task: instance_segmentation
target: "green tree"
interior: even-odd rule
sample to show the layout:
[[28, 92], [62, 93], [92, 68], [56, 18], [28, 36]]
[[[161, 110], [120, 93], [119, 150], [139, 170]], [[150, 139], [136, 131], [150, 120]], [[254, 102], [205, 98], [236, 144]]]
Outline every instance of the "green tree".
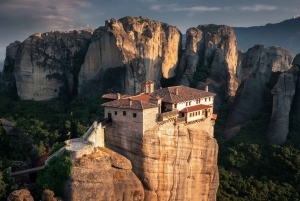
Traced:
[[63, 193], [64, 185], [66, 181], [70, 176], [72, 171], [73, 165], [70, 157], [68, 153], [64, 152], [61, 156], [57, 157], [53, 157], [49, 162], [49, 163], [38, 175], [36, 183], [37, 189], [37, 195], [42, 195], [42, 191], [45, 189], [49, 189], [53, 191], [54, 191], [55, 195], [62, 196], [63, 196]]

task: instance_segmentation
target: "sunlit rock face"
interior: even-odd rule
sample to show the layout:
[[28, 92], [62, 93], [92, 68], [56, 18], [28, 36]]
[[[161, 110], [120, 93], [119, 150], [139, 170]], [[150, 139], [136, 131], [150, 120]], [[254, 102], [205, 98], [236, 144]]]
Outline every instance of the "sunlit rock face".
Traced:
[[18, 94], [21, 99], [46, 100], [56, 98], [60, 93], [70, 95], [77, 95], [78, 74], [89, 44], [93, 31], [91, 30], [82, 30], [80, 31], [73, 31], [67, 32], [57, 31], [40, 34], [36, 34], [32, 35], [19, 45], [15, 57], [13, 72], [15, 78]]
[[214, 111], [217, 112], [219, 107], [227, 96], [234, 96], [238, 86], [238, 82], [236, 76], [236, 71], [238, 59], [238, 55], [236, 39], [233, 29], [231, 27], [224, 25], [217, 25], [211, 24], [209, 25], [200, 25], [196, 28], [191, 28], [186, 31], [186, 44], [185, 49], [180, 61], [179, 75], [182, 76], [176, 81], [180, 84], [188, 85], [190, 84], [189, 80], [193, 79], [194, 74], [197, 68], [202, 68], [205, 66], [210, 66], [208, 79], [199, 85], [208, 85], [210, 91], [217, 94], [215, 101]]
[[153, 80], [156, 87], [161, 87], [161, 78], [171, 78], [175, 76], [178, 62], [178, 55], [181, 49], [181, 32], [174, 26], [152, 20], [142, 17], [137, 18], [133, 17], [125, 17], [118, 20], [112, 19], [105, 22], [105, 27], [101, 27], [95, 30], [93, 37], [79, 75], [79, 91], [82, 96], [92, 96], [104, 89], [107, 91], [120, 92], [132, 94], [140, 92], [140, 83], [146, 80]]
[[249, 49], [244, 58], [241, 65], [241, 70], [240, 74], [241, 84], [237, 90], [236, 95], [232, 104], [231, 105], [228, 117], [226, 126], [225, 135], [228, 138], [235, 136], [239, 131], [242, 126], [251, 121], [252, 116], [262, 108], [265, 100], [263, 95], [266, 88], [266, 85], [270, 80], [272, 72], [284, 72], [291, 68], [291, 66], [293, 59], [293, 54], [289, 51], [280, 47], [274, 47], [264, 48], [263, 45], [255, 45], [254, 47]]
[[202, 200], [216, 200], [216, 194], [219, 183], [219, 176], [217, 164], [218, 145], [212, 134], [212, 124], [210, 118], [205, 121], [189, 125], [183, 126], [174, 125], [174, 122], [168, 122], [162, 125], [153, 126], [151, 130], [146, 130], [143, 134], [134, 132], [127, 129], [128, 125], [126, 125], [121, 122], [114, 122], [112, 126], [106, 128], [105, 133], [108, 144], [110, 148], [123, 155], [131, 161], [133, 167], [133, 171], [141, 181], [145, 190], [145, 200], [149, 201], [172, 200], [174, 201], [185, 200], [197, 201]]
[[70, 178], [66, 183], [65, 188], [65, 200], [72, 201], [83, 201], [81, 200], [90, 201], [113, 201], [117, 200], [128, 201], [144, 201], [144, 190], [142, 184], [137, 177], [131, 170], [131, 162], [124, 157], [106, 148], [98, 148], [97, 152], [80, 158], [76, 160]]

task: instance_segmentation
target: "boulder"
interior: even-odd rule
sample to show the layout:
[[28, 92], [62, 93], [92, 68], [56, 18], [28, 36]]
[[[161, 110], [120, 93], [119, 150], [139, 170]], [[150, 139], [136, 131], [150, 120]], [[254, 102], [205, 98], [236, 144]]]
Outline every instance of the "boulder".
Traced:
[[34, 201], [34, 200], [29, 191], [25, 189], [20, 189], [22, 190], [16, 190], [11, 193], [10, 194], [7, 199], [7, 201]]
[[113, 200], [136, 201], [144, 201], [144, 190], [140, 181], [132, 171], [131, 168], [131, 164], [129, 160], [115, 152], [106, 148], [98, 148], [98, 151], [92, 154], [83, 157], [76, 160], [75, 165], [72, 171], [70, 179], [66, 182], [65, 195], [66, 200], [73, 201], [95, 201], [93, 200], [102, 201]]

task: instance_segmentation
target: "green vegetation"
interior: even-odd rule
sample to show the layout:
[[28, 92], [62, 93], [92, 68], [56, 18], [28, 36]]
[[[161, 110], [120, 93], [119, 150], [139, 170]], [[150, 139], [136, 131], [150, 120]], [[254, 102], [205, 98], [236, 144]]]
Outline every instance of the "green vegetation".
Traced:
[[223, 136], [224, 129], [229, 108], [229, 104], [224, 104], [219, 115], [215, 127], [215, 136], [219, 145], [219, 151], [218, 162], [220, 177], [220, 184], [217, 196], [219, 200], [236, 200], [240, 201], [257, 200], [300, 200], [300, 183], [299, 181], [300, 171], [299, 167], [300, 163], [300, 144], [299, 127], [300, 119], [295, 116], [291, 116], [289, 138], [283, 145], [279, 145], [268, 143], [266, 139], [266, 135], [271, 115], [272, 101], [272, 97], [270, 93], [271, 88], [275, 85], [279, 75], [278, 73], [274, 73], [270, 81], [267, 85], [267, 89], [265, 93], [265, 106], [257, 114], [253, 116], [252, 121], [241, 129], [238, 135], [229, 140], [225, 140]]
[[214, 58], [215, 52], [212, 52], [211, 56], [208, 58], [207, 59], [207, 65], [204, 65], [204, 60], [201, 58], [200, 57], [196, 67], [196, 72], [195, 70], [193, 78], [190, 78], [190, 87], [196, 88], [199, 81], [200, 82], [205, 82], [206, 80], [209, 76], [211, 66]]
[[59, 196], [63, 196], [64, 194], [64, 185], [66, 181], [70, 176], [72, 171], [73, 165], [69, 155], [68, 152], [64, 152], [61, 156], [50, 159], [49, 163], [42, 171], [38, 173], [38, 177], [36, 182], [37, 190], [37, 195], [41, 196], [44, 189], [49, 189], [53, 191], [54, 191], [55, 195]]
[[[2, 126], [0, 126], [0, 172], [9, 167], [12, 167], [12, 171], [20, 170], [24, 168], [17, 165], [14, 161], [31, 161], [32, 165], [36, 163], [39, 156], [44, 153], [46, 144], [57, 150], [63, 145], [63, 141], [70, 138], [79, 137], [83, 135], [94, 121], [102, 118], [103, 114], [103, 110], [100, 105], [102, 104], [102, 99], [99, 97], [87, 100], [75, 100], [69, 103], [59, 100], [48, 102], [28, 100], [19, 100], [13, 91], [0, 94], [0, 107], [1, 115], [0, 117], [16, 123], [16, 127], [13, 132], [14, 136], [8, 136]], [[10, 177], [3, 175], [3, 180], [0, 178], [0, 193], [6, 192], [6, 196], [14, 190], [16, 189]], [[6, 190], [4, 192], [3, 190], [2, 180], [6, 185]]]

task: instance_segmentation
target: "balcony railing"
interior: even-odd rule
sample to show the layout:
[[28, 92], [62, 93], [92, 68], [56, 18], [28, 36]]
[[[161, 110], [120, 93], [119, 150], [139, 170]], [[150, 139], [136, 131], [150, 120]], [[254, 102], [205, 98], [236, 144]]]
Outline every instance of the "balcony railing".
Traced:
[[176, 109], [177, 110], [173, 110], [168, 112], [160, 113], [158, 117], [158, 120], [161, 121], [167, 120], [171, 118], [176, 118], [178, 115], [178, 110]]

